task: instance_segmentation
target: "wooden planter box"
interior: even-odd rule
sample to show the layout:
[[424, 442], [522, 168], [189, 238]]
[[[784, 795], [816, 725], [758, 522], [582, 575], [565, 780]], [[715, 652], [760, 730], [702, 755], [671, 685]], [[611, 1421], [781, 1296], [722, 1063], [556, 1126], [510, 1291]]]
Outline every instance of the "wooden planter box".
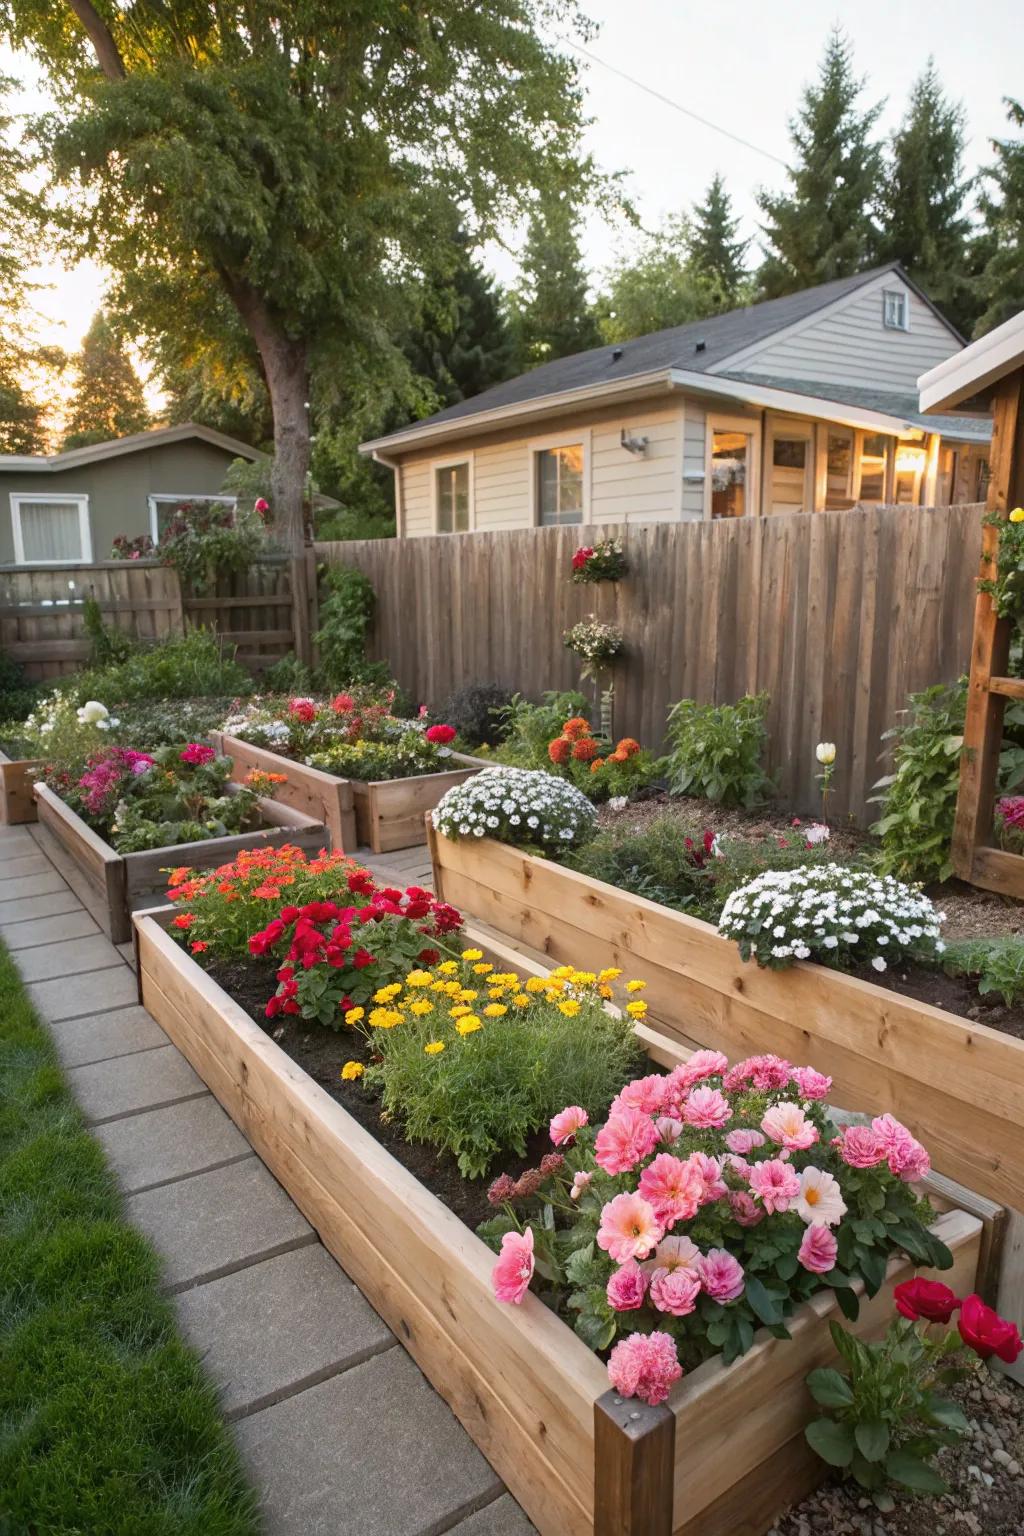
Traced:
[[[780, 1509], [812, 1487], [823, 1470], [805, 1444], [802, 1429], [813, 1409], [803, 1382], [807, 1371], [834, 1358], [827, 1323], [837, 1312], [827, 1292], [803, 1308], [791, 1323], [792, 1339], [784, 1342], [761, 1333], [750, 1353], [730, 1367], [709, 1361], [678, 1383], [667, 1406], [656, 1409], [615, 1397], [599, 1359], [531, 1293], [520, 1307], [498, 1304], [491, 1290], [492, 1252], [296, 1064], [192, 960], [165, 931], [166, 914], [139, 913], [135, 917], [141, 1000], [177, 1044], [376, 1310], [382, 1315], [545, 1536], [760, 1536]], [[962, 1211], [941, 1216], [935, 1229], [955, 1253], [955, 1268], [942, 1278], [961, 1291], [975, 1283], [981, 1223]], [[891, 1286], [914, 1272], [909, 1261], [893, 1260], [884, 1290], [863, 1308], [857, 1332], [878, 1334], [891, 1316]], [[491, 942], [492, 959], [521, 966], [522, 959]]]
[[36, 805], [33, 795], [32, 770], [42, 766], [43, 760], [12, 760], [0, 750], [0, 825], [13, 825], [37, 821]]
[[208, 868], [232, 861], [239, 852], [248, 848], [294, 844], [313, 854], [326, 844], [324, 824], [269, 798], [258, 802], [264, 826], [244, 833], [120, 855], [44, 783], [36, 783], [34, 789], [40, 822], [52, 840], [46, 849], [59, 869], [116, 944], [127, 942], [132, 936], [131, 911], [141, 898], [166, 891], [166, 870], [183, 865], [192, 868]]
[[943, 1173], [1001, 1204], [1020, 1206], [1024, 1175], [1024, 1041], [861, 980], [805, 962], [777, 972], [742, 961], [735, 943], [720, 936], [714, 926], [487, 838], [450, 840], [429, 830], [436, 894], [516, 942], [522, 942], [558, 961], [596, 969], [613, 963], [646, 980], [652, 1023], [681, 1042], [720, 1049], [733, 1060], [769, 1050], [833, 1076], [832, 1099], [839, 1107], [878, 1114], [890, 1111], [916, 1132]]
[[234, 764], [233, 777], [240, 783], [252, 768], [288, 774], [288, 782], [279, 788], [278, 800], [317, 817], [329, 827], [333, 846], [353, 853], [357, 846], [367, 846], [376, 854], [421, 845], [426, 841], [424, 814], [435, 807], [446, 791], [486, 765], [393, 780], [379, 781], [346, 780], [224, 733], [214, 732], [210, 738], [217, 751], [232, 758]]

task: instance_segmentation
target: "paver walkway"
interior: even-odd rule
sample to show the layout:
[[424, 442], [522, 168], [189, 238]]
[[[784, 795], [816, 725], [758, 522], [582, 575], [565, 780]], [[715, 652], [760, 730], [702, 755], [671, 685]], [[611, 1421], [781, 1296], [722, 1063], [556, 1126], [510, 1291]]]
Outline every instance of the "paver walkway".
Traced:
[[[534, 1529], [444, 1403], [319, 1240], [313, 1230], [160, 1027], [139, 1004], [127, 949], [116, 950], [42, 852], [29, 827], [0, 828], [0, 935], [14, 956], [39, 1014], [47, 1021], [74, 1091], [120, 1181], [129, 1215], [163, 1255], [166, 1288], [174, 1294], [183, 1331], [205, 1358], [262, 1502], [267, 1536], [530, 1536]], [[423, 849], [369, 860], [381, 876], [395, 883], [427, 883], [430, 868]]]

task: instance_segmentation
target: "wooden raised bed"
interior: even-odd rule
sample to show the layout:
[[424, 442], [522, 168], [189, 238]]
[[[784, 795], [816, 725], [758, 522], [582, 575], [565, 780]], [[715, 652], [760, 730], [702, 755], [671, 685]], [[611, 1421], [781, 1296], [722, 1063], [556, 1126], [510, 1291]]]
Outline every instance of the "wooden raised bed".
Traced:
[[926, 1143], [939, 1171], [999, 1203], [1020, 1207], [1024, 1176], [1024, 1041], [845, 974], [804, 962], [778, 972], [742, 962], [736, 944], [720, 936], [714, 926], [488, 838], [449, 840], [429, 828], [435, 894], [517, 942], [523, 942], [556, 960], [595, 969], [614, 963], [645, 979], [653, 1023], [679, 1041], [720, 1049], [733, 1060], [769, 1050], [833, 1076], [832, 1100], [844, 1109], [896, 1114]]
[[[791, 1321], [791, 1341], [760, 1334], [751, 1352], [729, 1368], [710, 1360], [678, 1383], [666, 1407], [655, 1409], [614, 1396], [598, 1358], [531, 1293], [520, 1307], [499, 1304], [492, 1295], [491, 1251], [272, 1041], [164, 930], [167, 914], [139, 913], [135, 917], [140, 999], [193, 1065], [377, 1311], [382, 1315], [545, 1536], [760, 1536], [781, 1508], [810, 1489], [823, 1470], [804, 1442], [802, 1430], [813, 1408], [803, 1383], [807, 1371], [834, 1358], [827, 1324], [836, 1311], [830, 1294], [821, 1294]], [[974, 1286], [982, 1224], [960, 1210], [940, 1216], [935, 1229], [955, 1253], [955, 1268], [943, 1277], [958, 1290]], [[891, 1286], [914, 1272], [909, 1261], [893, 1260], [884, 1290], [862, 1309], [858, 1332], [878, 1334], [891, 1316]], [[501, 964], [523, 967], [522, 957], [467, 930]], [[669, 1062], [686, 1054], [664, 1039], [656, 1054]]]
[[446, 791], [486, 765], [383, 781], [345, 780], [262, 747], [254, 746], [226, 733], [213, 732], [210, 738], [217, 751], [233, 759], [233, 777], [240, 782], [252, 768], [288, 774], [288, 783], [279, 787], [278, 799], [324, 821], [331, 833], [333, 845], [352, 853], [357, 846], [368, 846], [374, 854], [417, 846], [425, 842], [424, 815], [435, 807]]
[[247, 832], [120, 855], [44, 783], [34, 784], [39, 821], [51, 840], [46, 851], [116, 944], [127, 942], [132, 937], [131, 911], [141, 898], [166, 891], [166, 870], [176, 867], [208, 868], [232, 861], [241, 850], [263, 846], [296, 845], [314, 854], [327, 844], [324, 824], [270, 798], [258, 801], [264, 825]]
[[0, 825], [12, 825], [33, 822], [37, 819], [36, 804], [33, 795], [33, 781], [31, 771], [41, 766], [43, 760], [11, 759], [0, 750]]

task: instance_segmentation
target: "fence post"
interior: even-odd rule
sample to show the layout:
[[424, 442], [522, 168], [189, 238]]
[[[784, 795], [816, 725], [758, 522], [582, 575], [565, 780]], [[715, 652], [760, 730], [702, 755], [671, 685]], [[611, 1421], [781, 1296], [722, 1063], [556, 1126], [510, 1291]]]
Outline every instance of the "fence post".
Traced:
[[672, 1536], [675, 1434], [675, 1416], [666, 1405], [651, 1407], [635, 1399], [625, 1399], [611, 1389], [595, 1402], [595, 1479], [594, 1536]]

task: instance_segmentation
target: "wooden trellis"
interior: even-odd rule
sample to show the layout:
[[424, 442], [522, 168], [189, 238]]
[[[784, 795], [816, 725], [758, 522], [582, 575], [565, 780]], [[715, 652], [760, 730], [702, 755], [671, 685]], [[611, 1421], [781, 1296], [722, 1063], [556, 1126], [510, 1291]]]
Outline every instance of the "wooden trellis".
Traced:
[[[998, 618], [990, 594], [979, 591], [976, 604], [963, 751], [952, 851], [954, 873], [974, 885], [1024, 900], [1024, 856], [993, 847], [993, 825], [1004, 712], [1007, 700], [1024, 700], [1024, 679], [1007, 676], [1013, 625], [1009, 618]], [[986, 512], [1005, 520], [1013, 507], [1024, 502], [1024, 369], [1019, 368], [999, 381], [992, 395], [993, 433]], [[981, 577], [994, 577], [999, 543], [999, 526], [989, 524], [984, 528]]]

